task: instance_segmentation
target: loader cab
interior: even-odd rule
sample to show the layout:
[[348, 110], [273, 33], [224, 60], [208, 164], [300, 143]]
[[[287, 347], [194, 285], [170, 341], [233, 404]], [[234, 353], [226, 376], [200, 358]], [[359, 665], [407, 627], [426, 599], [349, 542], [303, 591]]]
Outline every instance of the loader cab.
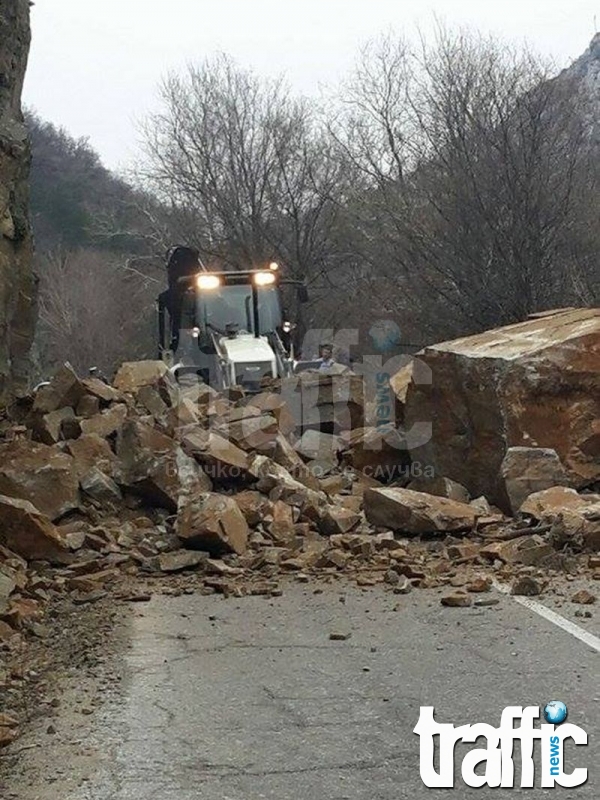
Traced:
[[240, 385], [248, 391], [259, 391], [266, 380], [290, 375], [293, 370], [293, 352], [288, 334], [289, 325], [283, 318], [280, 283], [295, 283], [282, 280], [278, 265], [272, 264], [265, 269], [230, 272], [214, 272], [198, 271], [180, 276], [159, 298], [159, 355], [167, 362], [178, 378], [184, 374], [195, 374], [218, 390]]

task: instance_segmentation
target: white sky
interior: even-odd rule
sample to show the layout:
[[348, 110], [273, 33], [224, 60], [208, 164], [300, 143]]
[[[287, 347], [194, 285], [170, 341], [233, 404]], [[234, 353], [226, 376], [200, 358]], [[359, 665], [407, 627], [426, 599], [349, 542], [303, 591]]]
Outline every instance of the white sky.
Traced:
[[172, 0], [36, 0], [32, 10], [33, 40], [24, 100], [44, 118], [62, 126], [75, 136], [86, 136], [110, 168], [124, 166], [135, 153], [137, 140], [136, 121], [156, 105], [156, 86], [163, 75], [221, 50], [262, 75], [285, 74], [294, 90], [309, 95], [319, 93], [320, 87], [334, 85], [350, 70], [361, 43], [391, 29], [413, 35], [417, 25], [427, 32], [436, 16], [450, 26], [470, 25], [486, 33], [493, 32], [513, 42], [527, 41], [536, 51], [553, 58], [561, 68], [585, 51], [596, 29], [594, 14], [600, 10], [598, 0], [384, 0]]

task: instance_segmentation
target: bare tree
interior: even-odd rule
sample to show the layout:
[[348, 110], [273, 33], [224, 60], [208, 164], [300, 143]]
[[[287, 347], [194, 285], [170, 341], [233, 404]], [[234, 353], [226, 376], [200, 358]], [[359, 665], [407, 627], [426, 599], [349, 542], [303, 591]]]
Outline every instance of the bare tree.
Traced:
[[385, 295], [398, 297], [398, 314], [419, 303], [423, 325], [436, 333], [474, 330], [523, 318], [529, 313], [552, 304], [564, 304], [571, 276], [562, 254], [581, 206], [580, 192], [591, 198], [582, 181], [587, 146], [574, 83], [551, 80], [549, 69], [526, 51], [514, 51], [495, 41], [465, 33], [451, 34], [440, 28], [433, 46], [423, 42], [420, 52], [411, 51], [405, 43], [388, 39], [367, 49], [345, 97], [346, 118], [334, 128], [341, 159], [351, 162], [363, 178], [359, 198], [348, 208], [356, 214], [355, 225], [362, 233], [358, 247]]
[[224, 56], [189, 69], [185, 76], [170, 76], [161, 87], [163, 110], [148, 119], [143, 129], [147, 161], [140, 173], [143, 182], [169, 209], [173, 228], [180, 240], [197, 246], [206, 262], [237, 268], [276, 259], [283, 259], [294, 277], [314, 279], [332, 266], [330, 230], [335, 223], [337, 212], [336, 194], [340, 178], [338, 164], [330, 156], [328, 141], [321, 136], [308, 103], [291, 97], [282, 81], [260, 81], [252, 73], [239, 69]]

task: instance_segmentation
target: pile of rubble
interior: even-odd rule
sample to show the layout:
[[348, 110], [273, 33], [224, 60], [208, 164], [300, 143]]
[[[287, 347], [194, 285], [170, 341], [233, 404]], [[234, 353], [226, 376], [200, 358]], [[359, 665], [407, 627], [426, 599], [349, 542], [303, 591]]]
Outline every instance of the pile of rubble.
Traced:
[[[192, 576], [195, 589], [229, 594], [280, 594], [283, 574], [305, 582], [318, 575], [331, 579], [344, 574], [365, 587], [382, 583], [399, 595], [420, 587], [449, 587], [441, 601], [446, 605], [492, 604], [485, 596], [495, 579], [514, 582], [514, 592], [538, 594], [552, 570], [576, 571], [589, 567], [599, 578], [600, 496], [591, 492], [600, 475], [599, 391], [600, 314], [588, 318], [585, 343], [573, 346], [573, 325], [559, 325], [570, 346], [569, 362], [560, 363], [556, 333], [549, 359], [540, 354], [539, 320], [530, 321], [536, 335], [516, 332], [527, 363], [517, 358], [509, 327], [490, 335], [481, 353], [475, 337], [424, 351], [410, 373], [393, 380], [405, 425], [414, 424], [415, 409], [431, 411], [431, 440], [409, 452], [405, 427], [366, 425], [363, 381], [358, 375], [310, 373], [267, 386], [261, 394], [247, 395], [239, 388], [223, 395], [202, 384], [176, 386], [162, 362], [124, 363], [110, 386], [97, 378], [81, 378], [65, 364], [48, 384], [15, 404], [0, 423], [0, 654], [19, 651], [23, 636], [38, 630], [48, 600], [66, 596], [79, 605], [96, 601], [108, 594], [131, 600], [146, 598], [148, 585], [166, 576]], [[383, 485], [369, 468], [381, 463], [406, 468], [428, 449], [430, 471], [389, 471], [393, 485]], [[570, 430], [550, 430], [551, 443], [541, 436], [541, 419], [552, 411]], [[431, 368], [435, 382], [423, 384], [417, 370]], [[11, 738], [13, 728], [0, 722], [0, 743]], [[0, 670], [0, 687], [12, 677]], [[484, 485], [489, 497], [473, 495]], [[510, 379], [511, 364], [520, 381]]]

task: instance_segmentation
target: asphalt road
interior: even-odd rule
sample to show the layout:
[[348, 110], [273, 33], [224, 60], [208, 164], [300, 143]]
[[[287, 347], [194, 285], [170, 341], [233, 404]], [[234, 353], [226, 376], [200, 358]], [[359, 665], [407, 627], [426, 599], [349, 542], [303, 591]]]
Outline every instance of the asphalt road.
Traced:
[[[123, 657], [121, 690], [107, 692], [97, 711], [76, 725], [67, 709], [55, 719], [56, 736], [33, 731], [24, 739], [22, 762], [31, 779], [5, 786], [5, 797], [29, 800], [376, 800], [441, 796], [497, 798], [498, 789], [465, 787], [460, 778], [460, 760], [473, 745], [457, 745], [457, 779], [453, 791], [425, 788], [419, 773], [419, 738], [413, 732], [422, 705], [434, 705], [437, 721], [458, 724], [486, 722], [496, 726], [506, 705], [543, 705], [550, 700], [563, 700], [569, 708], [569, 721], [583, 727], [590, 737], [588, 747], [567, 746], [565, 771], [588, 766], [589, 782], [578, 789], [513, 790], [534, 797], [598, 798], [600, 794], [600, 738], [598, 652], [504, 595], [494, 607], [463, 609], [441, 608], [437, 592], [415, 591], [406, 596], [339, 585], [314, 593], [315, 585], [290, 584], [279, 598], [159, 597], [133, 611]], [[65, 696], [78, 693], [75, 676], [63, 690]], [[330, 634], [352, 635], [343, 641], [331, 641]]]

